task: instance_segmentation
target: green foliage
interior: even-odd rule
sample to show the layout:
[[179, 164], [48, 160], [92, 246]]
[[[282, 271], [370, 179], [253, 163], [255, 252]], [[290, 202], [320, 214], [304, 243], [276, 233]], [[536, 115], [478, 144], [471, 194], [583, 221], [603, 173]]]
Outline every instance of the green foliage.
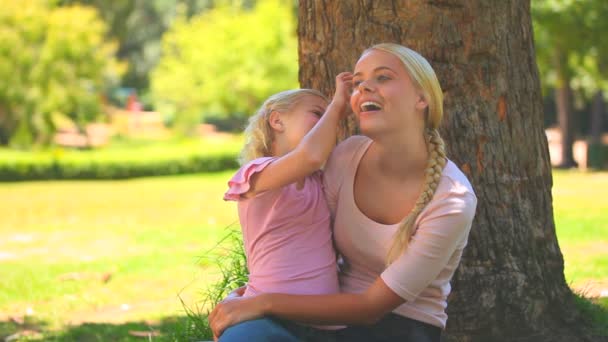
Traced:
[[163, 38], [163, 56], [151, 77], [151, 91], [158, 110], [173, 115], [178, 126], [187, 128], [201, 121], [204, 116], [248, 116], [270, 94], [297, 86], [297, 43], [294, 26], [295, 18], [288, 2], [277, 0], [260, 1], [251, 9], [245, 9], [237, 1], [229, 2], [188, 20], [179, 19]]
[[201, 143], [194, 141], [171, 143], [159, 146], [140, 147], [128, 146], [121, 148], [97, 151], [68, 151], [57, 149], [39, 152], [23, 152], [4, 149], [0, 159], [0, 181], [17, 181], [63, 179], [124, 179], [129, 178], [219, 171], [238, 167], [237, 156], [241, 143], [240, 139], [235, 139]]
[[172, 24], [180, 10], [188, 17], [208, 9], [213, 5], [214, 0], [141, 0], [137, 1], [111, 0], [61, 0], [60, 3], [64, 5], [75, 4], [81, 4], [93, 6], [97, 8], [101, 16], [108, 25], [109, 29], [108, 36], [112, 39], [116, 39], [118, 43], [117, 56], [128, 63], [128, 67], [121, 83], [125, 86], [135, 88], [145, 93], [149, 83], [148, 74], [158, 62], [160, 55], [161, 38], [163, 34]]
[[212, 339], [213, 335], [208, 322], [207, 317], [210, 309], [214, 307], [221, 301], [228, 296], [230, 292], [245, 285], [248, 280], [248, 272], [245, 252], [240, 229], [230, 229], [227, 233], [214, 248], [205, 254], [202, 258], [206, 263], [211, 263], [217, 266], [220, 270], [221, 274], [221, 278], [203, 291], [201, 305], [191, 308], [182, 301], [183, 306], [187, 316], [186, 325], [180, 330], [176, 331], [176, 337], [178, 341], [186, 340], [190, 341], [206, 339]]
[[55, 8], [47, 1], [39, 0], [5, 1], [0, 16], [0, 77], [3, 81], [0, 85], [0, 144], [9, 143], [19, 147], [25, 147], [35, 143], [45, 144], [49, 142], [54, 131], [53, 116], [59, 115], [68, 116], [80, 125], [90, 121], [98, 115], [100, 110], [99, 94], [108, 83], [116, 79], [120, 71], [120, 67], [113, 57], [115, 49], [113, 45], [103, 41], [106, 30], [104, 22], [100, 20], [94, 9], [81, 6], [75, 6]]
[[605, 34], [608, 30], [608, 23], [605, 19], [608, 15], [608, 2], [601, 0], [537, 0], [532, 2], [532, 12], [537, 60], [540, 71], [542, 84], [545, 89], [559, 87], [568, 81], [575, 90], [584, 92], [588, 99], [598, 89], [608, 90], [608, 38]]

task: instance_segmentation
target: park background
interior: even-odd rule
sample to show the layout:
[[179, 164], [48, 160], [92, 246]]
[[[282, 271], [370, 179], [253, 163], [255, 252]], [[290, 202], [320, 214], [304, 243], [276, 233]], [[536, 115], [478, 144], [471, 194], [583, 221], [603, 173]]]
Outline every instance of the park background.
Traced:
[[[297, 2], [289, 1], [134, 0], [130, 1], [4, 1], [0, 16], [0, 154], [0, 337], [11, 340], [105, 341], [173, 340], [192, 323], [187, 308], [198, 309], [207, 288], [223, 277], [219, 268], [226, 253], [219, 241], [237, 227], [235, 206], [221, 200], [226, 181], [237, 166], [235, 158], [243, 141], [241, 131], [246, 120], [269, 94], [298, 86]], [[608, 213], [608, 202], [603, 196], [608, 184], [606, 169], [607, 121], [603, 93], [608, 89], [606, 25], [602, 20], [608, 13], [603, 1], [532, 0], [536, 54], [544, 97], [544, 120], [553, 166], [553, 208], [560, 248], [564, 256], [566, 281], [581, 298], [579, 305], [602, 337], [608, 334]]]

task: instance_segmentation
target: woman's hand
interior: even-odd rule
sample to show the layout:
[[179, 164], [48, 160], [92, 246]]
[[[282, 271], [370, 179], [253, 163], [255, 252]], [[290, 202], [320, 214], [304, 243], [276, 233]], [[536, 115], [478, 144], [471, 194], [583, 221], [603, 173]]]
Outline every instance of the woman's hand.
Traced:
[[224, 300], [229, 299], [231, 299], [241, 297], [243, 296], [245, 291], [247, 287], [247, 285], [245, 285], [238, 288], [237, 288], [229, 293]]
[[215, 340], [217, 340], [224, 331], [229, 327], [244, 321], [250, 320], [262, 317], [265, 314], [261, 304], [263, 295], [257, 295], [259, 296], [243, 298], [239, 296], [230, 298], [230, 296], [218, 304], [208, 316], [209, 321]]

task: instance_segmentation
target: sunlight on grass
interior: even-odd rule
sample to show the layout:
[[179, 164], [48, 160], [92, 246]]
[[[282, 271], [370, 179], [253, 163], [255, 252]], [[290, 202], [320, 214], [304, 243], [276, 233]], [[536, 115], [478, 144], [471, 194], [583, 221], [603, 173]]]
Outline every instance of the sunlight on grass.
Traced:
[[67, 182], [36, 182], [5, 184], [0, 188], [0, 196], [10, 206], [0, 206], [0, 279], [0, 316], [7, 315], [21, 316], [30, 308], [38, 318], [47, 321], [51, 328], [57, 328], [68, 322], [77, 323], [88, 320], [97, 321], [117, 321], [158, 318], [182, 313], [182, 307], [176, 295], [180, 294], [188, 302], [196, 301], [197, 293], [218, 275], [210, 265], [197, 266], [198, 257], [214, 246], [228, 226], [237, 220], [233, 204], [221, 200], [227, 180], [232, 172], [225, 172], [209, 175], [152, 178], [122, 181]]
[[553, 195], [553, 203], [556, 231], [561, 249], [565, 260], [565, 275], [567, 280], [572, 286], [584, 288], [590, 282], [602, 282], [608, 287], [608, 260], [605, 255], [608, 250], [608, 200], [605, 196], [605, 192], [608, 187], [608, 172], [592, 172], [584, 173], [576, 171], [563, 171], [557, 170], [552, 173], [554, 178]]
[[[68, 181], [3, 183], [0, 187], [0, 196], [6, 204], [0, 207], [0, 337], [19, 329], [7, 317], [23, 317], [28, 310], [33, 314], [24, 318], [35, 321], [37, 327], [58, 331], [58, 340], [66, 341], [86, 338], [127, 341], [142, 339], [128, 336], [129, 331], [154, 329], [179, 330], [176, 326], [185, 315], [178, 294], [192, 307], [201, 299], [201, 292], [218, 277], [217, 267], [212, 262], [199, 259], [223, 237], [227, 227], [237, 223], [236, 206], [221, 199], [232, 170], [222, 173], [112, 181]], [[605, 257], [608, 246], [608, 204], [603, 193], [608, 187], [608, 173], [585, 173], [557, 170], [554, 174], [553, 201], [557, 234], [564, 257], [566, 278], [570, 285], [583, 287], [591, 281], [608, 283], [608, 261]]]

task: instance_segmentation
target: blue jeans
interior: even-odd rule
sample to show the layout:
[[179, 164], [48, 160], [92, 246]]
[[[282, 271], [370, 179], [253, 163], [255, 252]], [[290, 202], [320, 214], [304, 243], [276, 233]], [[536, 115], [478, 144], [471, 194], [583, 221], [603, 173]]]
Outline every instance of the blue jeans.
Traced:
[[367, 326], [350, 326], [339, 332], [338, 340], [347, 342], [390, 342], [394, 341], [407, 342], [441, 342], [441, 328], [396, 314], [390, 313], [373, 325]]
[[249, 321], [245, 321], [230, 327], [223, 332], [219, 339], [219, 342], [237, 342], [241, 341], [252, 342], [259, 342], [263, 341], [274, 342], [296, 342], [300, 340], [283, 326], [273, 319], [267, 318], [258, 319]]

